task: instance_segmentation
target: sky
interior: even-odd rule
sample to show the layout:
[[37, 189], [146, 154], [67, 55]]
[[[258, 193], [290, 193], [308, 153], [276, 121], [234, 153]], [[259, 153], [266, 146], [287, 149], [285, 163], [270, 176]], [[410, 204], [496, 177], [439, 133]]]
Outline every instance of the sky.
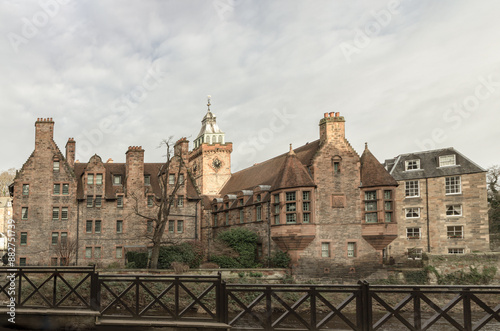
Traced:
[[288, 151], [290, 144], [297, 147], [319, 138], [319, 122], [325, 112], [338, 112], [346, 119], [346, 137], [360, 156], [366, 142], [379, 161], [407, 153], [440, 148], [453, 147], [484, 168], [499, 164], [500, 118], [500, 1], [433, 0], [378, 1], [217, 0], [125, 1], [54, 0], [26, 1], [0, 0], [0, 129], [4, 138], [0, 169], [20, 168], [34, 150], [34, 124], [37, 118], [53, 118], [55, 126], [54, 138], [62, 152], [69, 137], [75, 138], [77, 159], [85, 163], [95, 152], [103, 159], [124, 162], [128, 146], [143, 146], [146, 162], [163, 162], [165, 152], [159, 145], [163, 139], [185, 137], [192, 142], [197, 136], [207, 109], [207, 95], [211, 95], [211, 109], [228, 141], [233, 143], [232, 168], [234, 172]]

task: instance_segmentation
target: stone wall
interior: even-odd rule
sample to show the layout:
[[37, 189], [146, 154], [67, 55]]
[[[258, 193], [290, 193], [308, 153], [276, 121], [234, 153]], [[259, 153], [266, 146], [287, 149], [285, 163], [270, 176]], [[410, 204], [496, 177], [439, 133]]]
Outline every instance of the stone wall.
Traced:
[[428, 258], [425, 262], [426, 265], [434, 267], [439, 273], [441, 275], [453, 273], [459, 271], [470, 272], [470, 268], [476, 268], [479, 272], [483, 271], [484, 267], [496, 267], [497, 269], [494, 279], [495, 284], [500, 282], [500, 253], [492, 253], [483, 253], [459, 255], [440, 255], [428, 254]]

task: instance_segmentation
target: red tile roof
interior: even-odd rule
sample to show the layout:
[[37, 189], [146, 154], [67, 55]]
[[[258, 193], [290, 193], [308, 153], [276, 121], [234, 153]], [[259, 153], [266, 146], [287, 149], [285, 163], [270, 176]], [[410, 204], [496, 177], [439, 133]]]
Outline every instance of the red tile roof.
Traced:
[[285, 153], [276, 157], [242, 170], [233, 174], [227, 183], [222, 189], [220, 193], [221, 196], [231, 193], [235, 193], [242, 190], [251, 190], [259, 185], [271, 185], [271, 190], [275, 190], [277, 186], [290, 187], [297, 187], [297, 185], [304, 186], [315, 186], [306, 168], [306, 167], [312, 164], [312, 160], [319, 148], [319, 140], [316, 141], [309, 143], [294, 150], [295, 156], [288, 158], [289, 153]]
[[361, 164], [361, 187], [391, 186], [398, 186], [398, 184], [394, 178], [389, 174], [385, 168], [373, 155], [369, 150], [366, 146], [360, 160]]

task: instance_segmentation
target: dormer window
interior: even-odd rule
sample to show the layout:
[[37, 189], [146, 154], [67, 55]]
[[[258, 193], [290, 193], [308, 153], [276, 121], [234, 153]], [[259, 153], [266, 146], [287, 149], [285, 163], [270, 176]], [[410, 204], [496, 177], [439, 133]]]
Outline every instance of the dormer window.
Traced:
[[261, 201], [261, 196], [259, 193], [256, 197], [256, 201], [259, 202]]
[[405, 161], [405, 171], [418, 170], [420, 169], [420, 160], [418, 159], [414, 160], [411, 160]]
[[145, 175], [144, 178], [144, 184], [147, 185], [151, 185], [151, 183], [150, 179], [151, 179], [150, 175]]
[[53, 171], [55, 172], [59, 172], [60, 168], [60, 162], [58, 161], [53, 161]]
[[96, 185], [102, 185], [103, 181], [103, 174], [96, 174]]
[[87, 184], [92, 185], [94, 184], [94, 175], [92, 174], [87, 174]]
[[439, 159], [439, 167], [454, 166], [456, 165], [456, 155], [446, 155], [444, 156], [440, 156]]
[[113, 175], [113, 185], [121, 185], [122, 181], [121, 179], [121, 175]]

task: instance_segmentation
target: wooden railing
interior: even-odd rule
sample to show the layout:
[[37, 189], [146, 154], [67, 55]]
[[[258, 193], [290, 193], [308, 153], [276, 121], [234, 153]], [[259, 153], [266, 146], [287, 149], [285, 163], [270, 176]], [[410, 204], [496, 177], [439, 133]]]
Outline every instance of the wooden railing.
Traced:
[[327, 330], [338, 329], [367, 331], [392, 329], [425, 330], [479, 330], [487, 326], [500, 329], [500, 286], [471, 286], [371, 285], [364, 281], [354, 285], [284, 285], [230, 284], [222, 281], [220, 273], [216, 276], [101, 275], [92, 267], [26, 267], [10, 268], [2, 267], [0, 271], [2, 278], [0, 285], [0, 301], [9, 302], [13, 278], [15, 285], [15, 302], [17, 308], [50, 308], [54, 311], [65, 309], [82, 309], [98, 312], [101, 318], [115, 318], [137, 322], [156, 320], [160, 321], [199, 322], [218, 323], [240, 329], [265, 330], [291, 329], [304, 330]]

